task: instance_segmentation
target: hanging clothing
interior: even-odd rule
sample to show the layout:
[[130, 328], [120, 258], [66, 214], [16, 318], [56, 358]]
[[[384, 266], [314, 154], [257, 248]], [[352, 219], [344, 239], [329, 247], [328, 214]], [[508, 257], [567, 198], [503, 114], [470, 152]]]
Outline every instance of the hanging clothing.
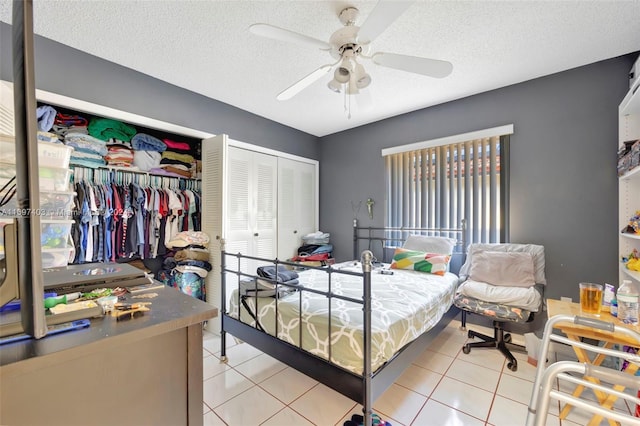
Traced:
[[197, 231], [199, 222], [195, 220], [192, 212], [199, 211], [200, 195], [197, 190], [156, 187], [148, 184], [107, 182], [103, 183], [84, 180], [75, 183], [74, 187], [76, 192], [74, 222], [71, 235], [76, 251], [75, 263], [129, 261], [135, 259], [162, 257], [171, 252], [166, 243], [180, 233], [186, 231]]

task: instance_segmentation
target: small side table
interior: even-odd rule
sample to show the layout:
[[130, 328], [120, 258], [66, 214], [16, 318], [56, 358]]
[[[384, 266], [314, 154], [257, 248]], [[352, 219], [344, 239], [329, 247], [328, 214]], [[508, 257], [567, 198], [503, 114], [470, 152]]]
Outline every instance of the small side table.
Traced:
[[[559, 323], [556, 327], [570, 339], [577, 342], [582, 338], [588, 338], [603, 342], [604, 348], [611, 348], [615, 343], [634, 347], [640, 347], [640, 341], [632, 340], [627, 335], [620, 333], [613, 333], [572, 323]], [[559, 315], [580, 316], [597, 318], [603, 321], [615, 323], [616, 327], [626, 327], [640, 333], [640, 325], [628, 325], [619, 320], [608, 312], [602, 312], [599, 317], [580, 313], [580, 304], [549, 299], [547, 303], [549, 318]], [[600, 354], [591, 359], [587, 351], [576, 346], [572, 346], [580, 362], [599, 365], [603, 362], [605, 356]], [[603, 408], [610, 409], [618, 397], [594, 390], [599, 403]], [[559, 416], [562, 420], [570, 413], [572, 406], [567, 404], [562, 409]], [[625, 371], [631, 375], [635, 375], [638, 370], [638, 366], [630, 363]], [[594, 415], [588, 425], [599, 425], [603, 416]], [[579, 398], [585, 386], [577, 386], [572, 396]], [[616, 385], [613, 389], [624, 392], [624, 386]], [[598, 384], [598, 379], [585, 377], [585, 379]], [[609, 420], [609, 425], [616, 426], [616, 422]]]

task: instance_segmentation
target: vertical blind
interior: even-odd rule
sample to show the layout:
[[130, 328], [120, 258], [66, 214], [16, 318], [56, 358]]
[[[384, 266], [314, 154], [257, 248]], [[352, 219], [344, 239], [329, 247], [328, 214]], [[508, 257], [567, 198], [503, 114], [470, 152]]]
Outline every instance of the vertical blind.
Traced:
[[387, 226], [417, 228], [459, 228], [464, 218], [467, 232], [466, 242], [508, 242], [508, 178], [508, 155], [509, 135], [489, 137], [389, 154], [384, 156], [385, 161], [387, 198], [386, 207]]

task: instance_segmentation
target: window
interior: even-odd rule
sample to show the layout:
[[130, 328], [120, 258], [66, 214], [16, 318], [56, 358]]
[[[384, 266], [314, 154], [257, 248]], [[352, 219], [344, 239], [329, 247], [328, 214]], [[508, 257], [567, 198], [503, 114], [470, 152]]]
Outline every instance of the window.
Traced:
[[425, 142], [386, 149], [382, 151], [385, 161], [386, 189], [386, 225], [390, 227], [413, 228], [459, 228], [464, 220], [466, 229], [465, 242], [508, 242], [508, 180], [509, 135], [513, 133], [513, 125], [496, 128]]

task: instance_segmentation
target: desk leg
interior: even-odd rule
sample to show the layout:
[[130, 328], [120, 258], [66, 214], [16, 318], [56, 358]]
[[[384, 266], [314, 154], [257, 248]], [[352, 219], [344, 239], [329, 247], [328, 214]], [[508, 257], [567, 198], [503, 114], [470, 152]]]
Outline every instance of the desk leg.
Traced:
[[[587, 351], [574, 345], [573, 347], [574, 351], [579, 361], [583, 363], [588, 363], [596, 366], [601, 364], [606, 357], [602, 354], [598, 354], [593, 360], [590, 359]], [[593, 391], [600, 405], [606, 402], [610, 404], [609, 407], [602, 407], [610, 409], [616, 398], [603, 392], [594, 389]], [[569, 404], [565, 404], [559, 416], [560, 419], [565, 419], [571, 411], [573, 406]], [[586, 387], [582, 385], [578, 385], [572, 395], [577, 398], [579, 398]], [[594, 416], [589, 423], [589, 426], [594, 425], [598, 425], [601, 419], [601, 416]], [[568, 338], [579, 343], [580, 339], [579, 336], [566, 333]], [[592, 383], [599, 384], [599, 380], [586, 376], [584, 378]], [[604, 347], [610, 349], [614, 344], [606, 341]], [[612, 426], [618, 425], [615, 421], [608, 419], [608, 423]], [[597, 422], [595, 417], [599, 417]]]
[[[612, 409], [614, 403], [617, 397], [609, 394], [605, 400], [601, 402], [601, 407], [608, 409]], [[625, 370], [625, 372], [631, 375], [635, 375], [638, 370], [638, 366], [630, 362], [628, 366]], [[602, 420], [602, 416], [598, 415], [594, 415], [592, 419], [589, 424], [589, 426], [594, 425], [599, 425], [600, 421]], [[613, 389], [620, 392], [624, 391], [625, 387], [621, 385], [614, 385]], [[617, 422], [613, 424], [618, 424]]]
[[187, 369], [188, 367], [187, 378], [188, 393], [187, 400], [187, 413], [188, 419], [187, 424], [190, 426], [203, 426], [202, 404], [203, 396], [203, 364], [202, 327], [202, 323], [190, 325], [187, 329]]

